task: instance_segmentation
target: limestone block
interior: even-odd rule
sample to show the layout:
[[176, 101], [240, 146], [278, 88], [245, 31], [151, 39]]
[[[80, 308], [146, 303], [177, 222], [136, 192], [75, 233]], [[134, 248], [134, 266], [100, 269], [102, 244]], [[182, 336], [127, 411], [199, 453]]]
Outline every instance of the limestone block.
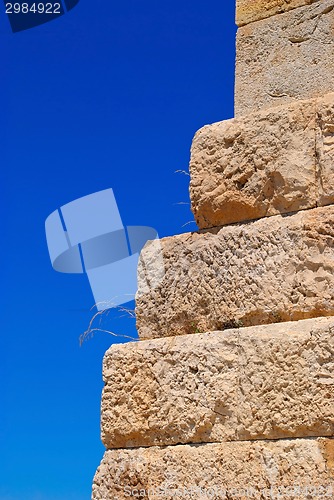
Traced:
[[317, 119], [318, 121], [316, 129], [316, 155], [318, 159], [318, 167], [317, 171], [319, 190], [318, 201], [318, 205], [322, 206], [333, 203], [334, 195], [334, 103], [333, 94], [330, 94], [319, 100], [317, 106]]
[[152, 499], [165, 498], [169, 500], [177, 498], [209, 499], [218, 500], [236, 498], [243, 500], [251, 498], [260, 499], [273, 498], [303, 500], [310, 498], [332, 498], [334, 485], [334, 441], [329, 439], [303, 439], [275, 441], [239, 442], [219, 444], [183, 445], [161, 448], [157, 447], [126, 450], [107, 450], [95, 476], [92, 494], [92, 500], [122, 500], [126, 498], [148, 498]]
[[313, 3], [318, 0], [237, 0], [236, 5], [236, 23], [238, 26], [242, 26], [258, 20], [270, 17], [274, 15], [283, 13], [290, 10]]
[[161, 240], [165, 269], [165, 275], [159, 286], [145, 294], [147, 275], [153, 278], [161, 270], [149, 245], [143, 249], [138, 269], [138, 292], [136, 304], [137, 328], [141, 339], [165, 337], [205, 331], [221, 330], [238, 325], [247, 326], [285, 321], [291, 321], [334, 314], [334, 205], [303, 211], [287, 216], [275, 216], [254, 221], [205, 231], [201, 233], [187, 233]]
[[334, 203], [334, 92], [321, 98], [300, 101], [268, 109], [241, 117], [205, 126], [197, 132], [192, 145], [190, 167], [191, 180], [190, 187], [190, 197], [195, 218], [200, 229], [220, 226], [227, 224], [326, 205]]
[[334, 317], [330, 317], [201, 334], [151, 340], [135, 343], [112, 346], [105, 355], [103, 373], [105, 384], [102, 397], [101, 420], [102, 440], [106, 448], [117, 448], [258, 439], [272, 439], [313, 436], [334, 436]]
[[301, 7], [282, 14], [265, 19], [239, 28], [237, 38], [237, 52], [235, 98], [235, 115], [239, 116], [257, 110], [293, 101], [297, 99], [307, 99], [334, 91], [334, 0], [325, 0]]
[[[240, 360], [239, 371], [240, 397], [238, 402], [240, 409], [238, 418], [239, 422], [238, 439], [276, 439], [288, 437], [334, 436], [334, 317], [292, 322], [240, 330]], [[244, 335], [241, 330], [248, 330]]]

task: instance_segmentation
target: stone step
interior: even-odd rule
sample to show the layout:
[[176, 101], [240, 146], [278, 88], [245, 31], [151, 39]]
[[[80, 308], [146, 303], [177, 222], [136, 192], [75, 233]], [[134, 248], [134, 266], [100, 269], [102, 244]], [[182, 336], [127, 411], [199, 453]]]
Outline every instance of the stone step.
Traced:
[[190, 191], [193, 212], [198, 226], [202, 229], [269, 216], [322, 206], [334, 203], [334, 92], [321, 98], [295, 102], [206, 126], [198, 131], [193, 141], [191, 154], [190, 169], [191, 178]]
[[103, 373], [105, 385], [102, 398], [102, 418], [101, 422], [102, 440], [106, 448], [119, 448], [196, 443], [316, 436], [334, 436], [334, 317], [308, 320], [162, 339], [112, 346], [105, 355]]
[[[300, 99], [307, 99], [334, 91], [334, 0], [325, 0], [300, 7], [278, 15], [252, 23], [238, 29], [237, 42], [236, 80], [235, 89], [235, 115], [239, 116], [256, 110], [281, 104]], [[260, 1], [254, 3], [260, 5]], [[249, 4], [254, 2], [249, 0]]]
[[[248, 326], [334, 315], [334, 205], [303, 211], [287, 216], [277, 216], [200, 233], [189, 233], [160, 240], [164, 262], [164, 269], [161, 264], [162, 259], [157, 257], [157, 248], [149, 245], [142, 251], [138, 271], [138, 290], [136, 304], [137, 328], [141, 339], [156, 338], [224, 329], [235, 326]], [[162, 280], [149, 290], [147, 283], [152, 283], [163, 273]]]
[[177, 498], [210, 499], [218, 500], [236, 498], [243, 500], [251, 498], [260, 499], [286, 499], [303, 500], [313, 498], [334, 498], [334, 440], [321, 439], [302, 439], [267, 442], [237, 442], [220, 444], [184, 445], [162, 448], [157, 447], [126, 450], [107, 450], [95, 476], [92, 494], [92, 500], [122, 500], [126, 498], [148, 498], [153, 499], [164, 498], [168, 500]]
[[239, 27], [253, 22], [267, 18], [277, 14], [281, 14], [288, 11], [296, 8], [314, 3], [319, 0], [243, 0], [236, 0], [236, 23]]

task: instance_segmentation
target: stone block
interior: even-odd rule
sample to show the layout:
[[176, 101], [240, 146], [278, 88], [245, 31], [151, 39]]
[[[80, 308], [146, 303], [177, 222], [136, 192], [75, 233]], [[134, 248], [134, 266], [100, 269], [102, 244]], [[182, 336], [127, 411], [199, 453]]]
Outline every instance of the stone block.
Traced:
[[306, 99], [326, 94], [334, 91], [334, 0], [324, 0], [310, 5], [297, 8], [288, 12], [259, 21], [239, 28], [237, 38], [237, 52], [235, 98], [235, 115], [240, 116], [253, 111], [278, 105], [300, 99]]
[[322, 99], [318, 99], [317, 110], [316, 145], [316, 152], [318, 168], [317, 167], [318, 190], [318, 206], [322, 206], [333, 203], [334, 197], [334, 103], [333, 94], [329, 94]]
[[105, 384], [102, 397], [101, 420], [102, 440], [106, 448], [119, 448], [196, 443], [334, 435], [334, 317], [285, 323], [152, 340], [112, 346], [105, 355], [103, 373]]
[[190, 187], [190, 196], [195, 219], [200, 229], [215, 227], [248, 220], [322, 206], [334, 203], [334, 92], [322, 98], [296, 102], [268, 109], [241, 117], [205, 126], [197, 132], [192, 145], [190, 167], [191, 180]]
[[158, 286], [147, 293], [147, 276], [154, 280], [155, 274], [161, 274], [160, 264], [149, 244], [142, 252], [138, 269], [138, 293], [136, 303], [137, 327], [141, 340], [224, 329], [235, 326], [248, 326], [334, 315], [334, 206], [325, 207], [302, 211], [286, 216], [277, 216], [196, 233], [187, 233], [161, 240], [165, 271], [164, 277]]
[[311, 498], [332, 498], [334, 489], [334, 441], [329, 439], [303, 439], [275, 441], [239, 442], [219, 444], [183, 445], [162, 448], [156, 447], [125, 450], [107, 450], [95, 476], [92, 494], [92, 500], [121, 500], [134, 497], [155, 499], [162, 498], [169, 500], [177, 498], [211, 499], [218, 500], [237, 498], [244, 500], [251, 498], [262, 499], [286, 499], [303, 500]]
[[259, 20], [267, 18], [277, 14], [280, 14], [296, 8], [314, 3], [316, 0], [237, 0], [236, 5], [236, 23], [239, 27], [253, 22]]

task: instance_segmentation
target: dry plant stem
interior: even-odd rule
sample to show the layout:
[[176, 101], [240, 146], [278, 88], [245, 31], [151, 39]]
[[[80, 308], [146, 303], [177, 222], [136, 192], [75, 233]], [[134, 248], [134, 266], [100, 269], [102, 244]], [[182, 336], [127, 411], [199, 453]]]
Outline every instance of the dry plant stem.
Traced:
[[[137, 341], [138, 339], [134, 337], [116, 333], [110, 330], [97, 327], [93, 326], [98, 318], [100, 326], [103, 318], [103, 317], [108, 316], [113, 305], [109, 303], [103, 303], [103, 305], [107, 306], [109, 305], [108, 309], [101, 310], [96, 312], [93, 316], [90, 321], [87, 329], [78, 339], [81, 347], [85, 341], [94, 336], [94, 333], [98, 332], [107, 333], [113, 336], [131, 340], [132, 341]], [[118, 310], [125, 313], [131, 317], [131, 318], [135, 318], [135, 311], [124, 307], [119, 307]], [[102, 304], [98, 303], [93, 306], [91, 310], [96, 307]]]
[[180, 173], [186, 175], [190, 177], [190, 173], [184, 170], [177, 170], [173, 173]]

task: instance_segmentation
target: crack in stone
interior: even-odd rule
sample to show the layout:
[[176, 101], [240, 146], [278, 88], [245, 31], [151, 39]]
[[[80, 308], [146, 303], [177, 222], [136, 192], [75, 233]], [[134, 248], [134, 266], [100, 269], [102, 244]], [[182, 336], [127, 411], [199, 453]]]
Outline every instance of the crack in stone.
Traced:
[[295, 44], [302, 43], [311, 39], [317, 29], [319, 25], [319, 23], [323, 15], [325, 15], [329, 13], [334, 9], [334, 5], [330, 5], [330, 6], [324, 8], [324, 10], [318, 14], [315, 14], [310, 20], [315, 19], [315, 24], [313, 29], [307, 34], [303, 36], [295, 36], [288, 37], [288, 39], [291, 43]]
[[266, 91], [266, 94], [270, 97], [274, 98], [291, 97], [289, 94], [283, 93], [276, 93], [268, 91]]
[[320, 188], [322, 186], [321, 165], [319, 153], [318, 148], [318, 131], [322, 132], [321, 131], [321, 120], [320, 115], [318, 112], [318, 102], [316, 99], [315, 104], [315, 136], [314, 141], [315, 141], [314, 145], [315, 163], [315, 185], [316, 191], [315, 196], [316, 194], [315, 202], [317, 207], [319, 206]]

